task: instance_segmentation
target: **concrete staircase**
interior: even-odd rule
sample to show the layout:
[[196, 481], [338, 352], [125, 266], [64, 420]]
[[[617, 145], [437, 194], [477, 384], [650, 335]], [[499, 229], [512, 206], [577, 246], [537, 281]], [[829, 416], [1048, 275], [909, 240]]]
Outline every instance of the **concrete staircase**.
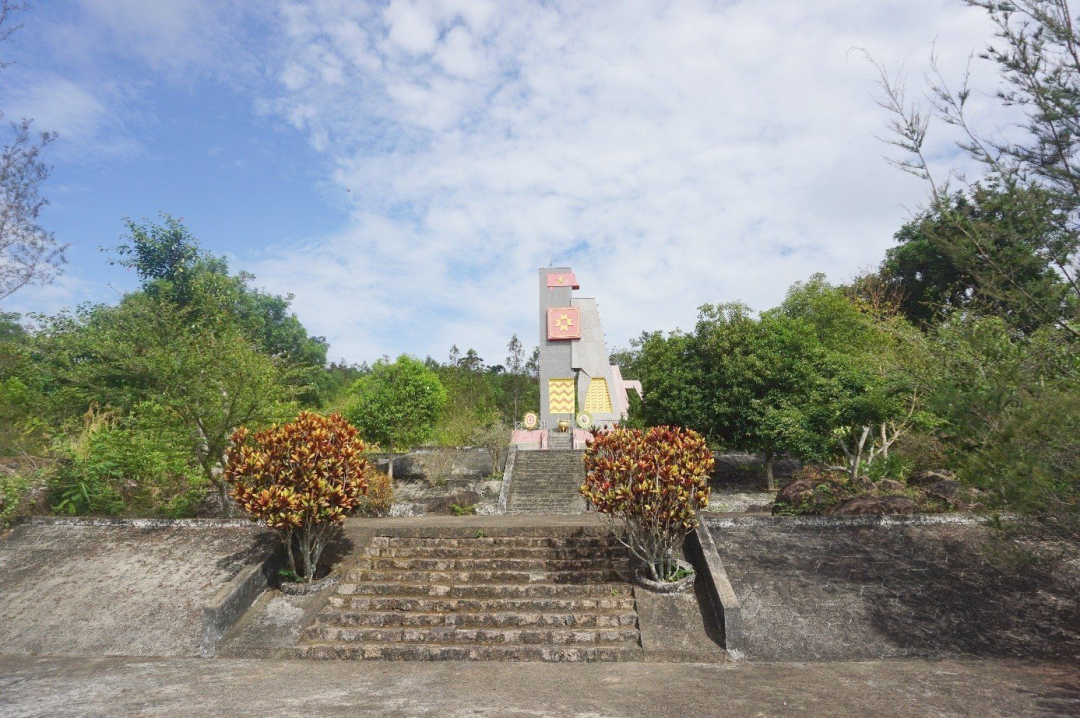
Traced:
[[550, 449], [545, 451], [518, 451], [515, 460], [507, 505], [507, 514], [575, 514], [585, 512], [585, 502], [578, 491], [585, 477], [584, 460], [584, 451]]
[[556, 537], [519, 536], [456, 538], [380, 537], [373, 537], [311, 625], [304, 630], [295, 657], [322, 659], [575, 661], [630, 661], [643, 659], [633, 586], [629, 584], [629, 565], [626, 550], [611, 538], [598, 536]]
[[573, 448], [573, 435], [569, 432], [561, 432], [557, 430], [548, 430], [548, 448], [551, 450], [569, 450]]

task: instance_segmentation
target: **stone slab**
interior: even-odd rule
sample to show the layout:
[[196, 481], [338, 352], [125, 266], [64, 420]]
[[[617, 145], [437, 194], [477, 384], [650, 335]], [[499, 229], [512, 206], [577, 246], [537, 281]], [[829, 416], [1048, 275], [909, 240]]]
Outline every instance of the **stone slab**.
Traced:
[[678, 662], [711, 663], [726, 661], [726, 653], [721, 644], [722, 637], [700, 609], [698, 595], [693, 591], [680, 594], [660, 594], [636, 586], [635, 595], [642, 645], [646, 662]]
[[764, 660], [874, 660], [883, 658], [976, 656], [1080, 660], [1080, 548], [1074, 543], [1015, 540], [963, 516], [917, 517], [739, 517], [706, 519], [741, 607], [744, 651], [749, 658]]
[[0, 626], [0, 652], [17, 654], [160, 656], [207, 655], [229, 622], [237, 619], [260, 589], [260, 567], [275, 555], [278, 545], [270, 533], [248, 522], [204, 520], [168, 521], [33, 520], [19, 524], [0, 544], [0, 603], [4, 614]]
[[303, 630], [312, 623], [333, 592], [329, 590], [310, 595], [294, 596], [284, 594], [277, 590], [267, 590], [258, 598], [243, 617], [218, 644], [216, 656], [225, 657], [254, 657], [267, 658], [285, 654], [287, 650], [298, 644]]

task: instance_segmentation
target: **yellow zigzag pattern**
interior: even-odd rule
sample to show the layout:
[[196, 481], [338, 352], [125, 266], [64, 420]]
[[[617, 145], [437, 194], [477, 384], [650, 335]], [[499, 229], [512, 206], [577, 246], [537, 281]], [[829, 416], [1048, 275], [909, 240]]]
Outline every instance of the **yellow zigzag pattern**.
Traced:
[[611, 413], [613, 410], [607, 383], [605, 379], [601, 378], [591, 378], [585, 400], [585, 412], [590, 414], [597, 413]]
[[549, 379], [549, 412], [553, 414], [574, 414], [575, 410], [575, 383], [573, 379]]

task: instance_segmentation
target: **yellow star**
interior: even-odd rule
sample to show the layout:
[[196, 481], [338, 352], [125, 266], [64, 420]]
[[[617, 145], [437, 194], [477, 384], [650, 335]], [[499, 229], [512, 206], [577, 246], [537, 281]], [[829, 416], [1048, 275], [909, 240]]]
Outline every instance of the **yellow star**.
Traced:
[[561, 285], [565, 284], [565, 277], [561, 275], [558, 275], [556, 279], [557, 284]]
[[557, 318], [556, 323], [556, 328], [563, 332], [569, 331], [570, 327], [574, 325], [574, 320], [565, 313]]

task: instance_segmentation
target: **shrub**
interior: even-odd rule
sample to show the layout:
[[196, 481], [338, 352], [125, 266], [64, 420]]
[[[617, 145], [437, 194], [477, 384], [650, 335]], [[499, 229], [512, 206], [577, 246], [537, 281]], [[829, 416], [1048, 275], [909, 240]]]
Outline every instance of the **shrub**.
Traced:
[[26, 491], [29, 487], [29, 481], [23, 476], [17, 473], [8, 474], [0, 472], [0, 529], [6, 528], [11, 522]]
[[381, 471], [372, 470], [368, 478], [368, 487], [366, 493], [360, 499], [355, 511], [357, 515], [368, 517], [384, 516], [388, 514], [393, 503], [393, 482], [389, 475]]
[[886, 457], [880, 454], [864, 466], [868, 478], [872, 481], [879, 481], [883, 479], [891, 479], [902, 482], [906, 481], [911, 472], [912, 461], [895, 453]]
[[162, 515], [173, 518], [192, 514], [205, 497], [210, 485], [186, 449], [187, 436], [173, 424], [163, 420], [159, 406], [146, 403], [136, 406], [136, 413], [121, 417], [113, 412], [92, 406], [84, 416], [81, 430], [73, 437], [60, 440], [53, 446], [62, 459], [49, 482], [49, 496], [54, 511], [69, 514], [116, 514], [124, 512], [146, 515]]
[[597, 434], [585, 452], [586, 478], [579, 491], [596, 510], [608, 517], [614, 534], [645, 566], [653, 580], [671, 580], [676, 570], [674, 560], [686, 534], [697, 526], [697, 512], [707, 506], [710, 491], [707, 483], [715, 461], [703, 438], [693, 430], [662, 426], [643, 430], [621, 428]]
[[[224, 478], [232, 488], [231, 495], [252, 519], [263, 522], [279, 534], [286, 549], [290, 570], [301, 582], [310, 582], [314, 577], [321, 554], [335, 530], [358, 506], [368, 487], [369, 464], [363, 456], [364, 446], [355, 429], [337, 413], [327, 417], [302, 411], [293, 422], [275, 426], [252, 435], [244, 427], [235, 432], [228, 452]], [[298, 552], [300, 560], [299, 570], [296, 558]]]

